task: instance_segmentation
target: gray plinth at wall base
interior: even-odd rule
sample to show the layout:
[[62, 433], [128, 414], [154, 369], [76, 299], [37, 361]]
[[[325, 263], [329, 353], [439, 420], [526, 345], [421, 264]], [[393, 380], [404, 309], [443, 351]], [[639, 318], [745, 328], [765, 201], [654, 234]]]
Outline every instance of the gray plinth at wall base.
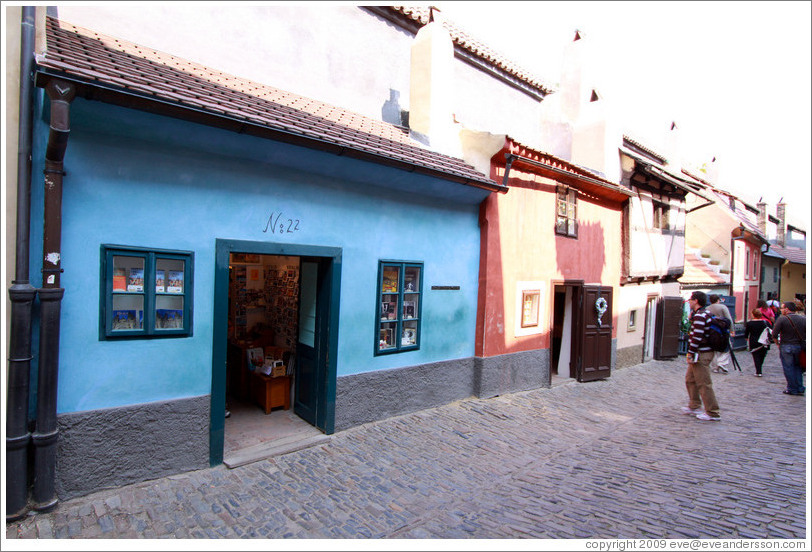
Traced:
[[636, 346], [628, 347], [617, 350], [617, 358], [616, 367], [621, 368], [636, 365], [641, 363], [643, 358], [643, 345]]
[[549, 349], [538, 349], [536, 350], [506, 354], [493, 357], [477, 357], [475, 372], [475, 395], [480, 398], [489, 398], [505, 394], [550, 386], [550, 354]]
[[472, 396], [474, 387], [474, 358], [460, 359], [346, 376], [337, 378], [335, 421], [335, 430], [340, 431], [366, 423], [442, 405]]
[[209, 462], [210, 395], [197, 397], [65, 414], [58, 417], [59, 430], [56, 475], [56, 491], [61, 501], [96, 491], [197, 469], [208, 468]]

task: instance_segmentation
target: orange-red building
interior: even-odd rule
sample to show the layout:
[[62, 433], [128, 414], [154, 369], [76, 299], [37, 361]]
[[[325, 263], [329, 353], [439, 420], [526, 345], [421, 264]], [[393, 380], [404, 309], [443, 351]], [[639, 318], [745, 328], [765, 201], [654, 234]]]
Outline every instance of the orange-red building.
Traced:
[[481, 242], [480, 279], [476, 342], [479, 396], [488, 396], [549, 385], [557, 377], [585, 381], [609, 376], [614, 363], [616, 349], [613, 298], [620, 282], [622, 251], [622, 209], [632, 193], [596, 174], [552, 155], [532, 149], [506, 136], [504, 147], [492, 157], [492, 178], [509, 186], [508, 194], [492, 194], [482, 204], [480, 210]]

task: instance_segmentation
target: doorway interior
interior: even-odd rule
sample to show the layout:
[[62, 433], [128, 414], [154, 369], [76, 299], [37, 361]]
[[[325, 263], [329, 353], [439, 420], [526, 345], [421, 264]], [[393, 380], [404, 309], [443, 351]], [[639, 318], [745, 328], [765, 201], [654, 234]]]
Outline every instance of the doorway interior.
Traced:
[[645, 319], [644, 340], [643, 355], [642, 362], [647, 362], [653, 359], [655, 355], [655, 341], [656, 329], [657, 309], [658, 295], [649, 295], [647, 298], [645, 313]]
[[297, 415], [292, 407], [297, 374], [296, 365], [296, 348], [299, 332], [301, 257], [295, 256], [236, 253], [229, 253], [228, 317], [226, 371], [226, 400], [224, 450], [225, 463], [247, 449], [283, 440], [302, 439], [322, 432]]
[[574, 333], [576, 312], [573, 306], [577, 291], [576, 285], [559, 284], [554, 286], [551, 355], [551, 384], [554, 385], [572, 380], [576, 377], [575, 368], [573, 361], [576, 355]]

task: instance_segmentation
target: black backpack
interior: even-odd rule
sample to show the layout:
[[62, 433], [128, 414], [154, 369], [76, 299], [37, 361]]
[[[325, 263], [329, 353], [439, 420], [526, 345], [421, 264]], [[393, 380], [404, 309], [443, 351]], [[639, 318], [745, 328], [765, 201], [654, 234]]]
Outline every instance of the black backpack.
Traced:
[[708, 316], [704, 334], [704, 344], [709, 347], [714, 351], [723, 352], [729, 348], [730, 332], [730, 323], [728, 319], [723, 317], [718, 317], [708, 312]]

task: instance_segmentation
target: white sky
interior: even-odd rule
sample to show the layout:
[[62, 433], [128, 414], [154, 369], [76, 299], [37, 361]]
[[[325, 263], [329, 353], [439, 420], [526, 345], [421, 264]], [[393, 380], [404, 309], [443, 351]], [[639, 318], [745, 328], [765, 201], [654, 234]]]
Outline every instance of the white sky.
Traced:
[[804, 1], [781, 2], [589, 2], [585, 1], [483, 2], [434, 2], [450, 20], [498, 52], [552, 84], [559, 83], [564, 45], [572, 40], [576, 28], [582, 31], [605, 70], [605, 83], [598, 92], [622, 114], [625, 128], [655, 149], [674, 120], [680, 129], [683, 149], [697, 165], [716, 156], [721, 187], [753, 203], [763, 196], [771, 213], [781, 196], [787, 202], [788, 218], [809, 231], [810, 225], [812, 102], [810, 87], [812, 64], [811, 3]]

